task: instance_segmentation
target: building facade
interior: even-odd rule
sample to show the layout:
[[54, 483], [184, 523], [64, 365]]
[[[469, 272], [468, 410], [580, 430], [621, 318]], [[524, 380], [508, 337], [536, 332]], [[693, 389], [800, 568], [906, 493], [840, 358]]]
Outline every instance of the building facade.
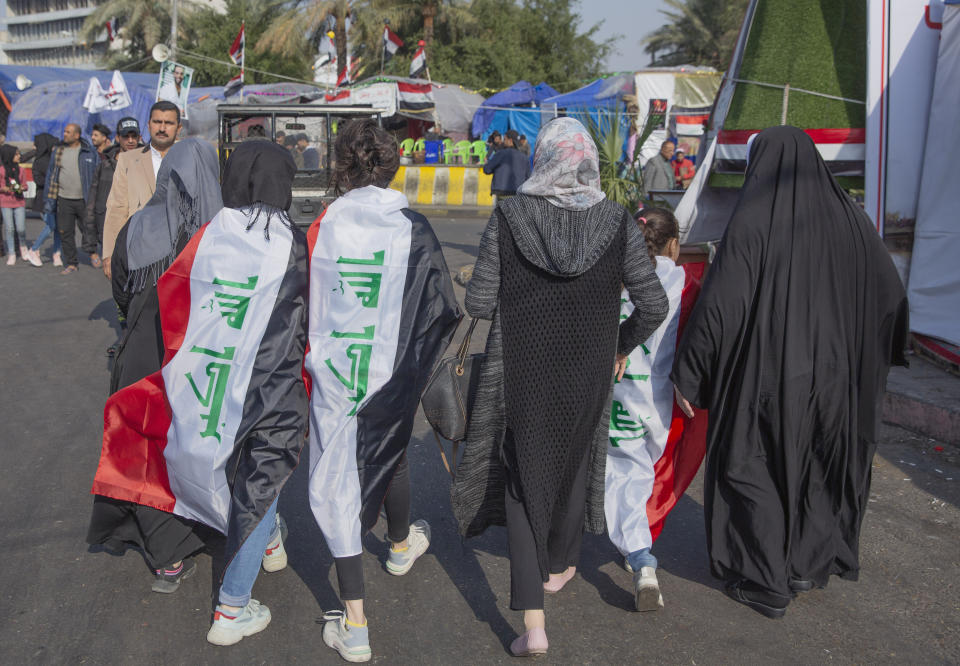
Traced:
[[95, 43], [83, 44], [79, 42], [79, 34], [86, 17], [93, 12], [102, 0], [2, 0], [0, 4], [3, 13], [0, 34], [0, 60], [5, 64], [16, 64], [38, 66], [54, 66], [93, 69], [105, 52], [108, 44], [105, 32]]

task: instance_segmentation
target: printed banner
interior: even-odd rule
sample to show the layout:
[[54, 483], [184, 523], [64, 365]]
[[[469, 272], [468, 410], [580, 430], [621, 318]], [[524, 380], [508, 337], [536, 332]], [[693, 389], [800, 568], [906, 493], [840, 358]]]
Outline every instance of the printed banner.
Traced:
[[194, 69], [177, 62], [167, 60], [161, 64], [161, 68], [158, 77], [157, 91], [155, 101], [169, 101], [177, 105], [180, 110], [181, 118], [185, 120], [188, 116], [187, 111], [188, 94], [194, 77]]

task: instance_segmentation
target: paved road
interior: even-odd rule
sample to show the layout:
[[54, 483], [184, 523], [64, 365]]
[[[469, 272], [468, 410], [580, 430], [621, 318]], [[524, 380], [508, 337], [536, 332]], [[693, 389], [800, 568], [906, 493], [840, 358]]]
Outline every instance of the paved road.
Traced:
[[[291, 527], [290, 566], [282, 572], [261, 575], [253, 594], [272, 609], [274, 621], [266, 631], [231, 648], [215, 648], [205, 642], [215, 592], [212, 569], [220, 565], [217, 542], [199, 561], [199, 573], [172, 596], [150, 593], [151, 575], [135, 551], [119, 557], [89, 552], [84, 540], [91, 500], [89, 489], [98, 458], [102, 408], [108, 384], [108, 362], [102, 351], [116, 336], [113, 306], [103, 277], [89, 267], [63, 278], [48, 264], [39, 269], [20, 263], [10, 269], [0, 263], [2, 464], [0, 468], [0, 538], [2, 542], [0, 648], [3, 663], [342, 663], [322, 643], [317, 617], [338, 605], [332, 561], [307, 506], [305, 464], [298, 469], [281, 498], [280, 508]], [[836, 581], [795, 601], [784, 620], [771, 621], [727, 599], [707, 570], [700, 479], [677, 506], [656, 546], [666, 609], [654, 614], [631, 613], [630, 576], [620, 568], [614, 549], [604, 538], [586, 537], [580, 575], [558, 596], [547, 599], [550, 663], [959, 663], [960, 652], [960, 451], [887, 427], [874, 466], [873, 494], [863, 530], [861, 582]], [[435, 545], [406, 578], [391, 578], [382, 567], [386, 549], [383, 524], [366, 538], [365, 572], [374, 660], [383, 663], [494, 663], [510, 661], [506, 647], [522, 626], [521, 615], [507, 609], [509, 585], [505, 532], [498, 529], [465, 544], [457, 537], [448, 502], [448, 483], [426, 423], [418, 420], [411, 450], [415, 516], [431, 521]], [[477, 216], [447, 217], [431, 214], [453, 270], [471, 261], [485, 220]], [[40, 222], [28, 220], [31, 239]]]

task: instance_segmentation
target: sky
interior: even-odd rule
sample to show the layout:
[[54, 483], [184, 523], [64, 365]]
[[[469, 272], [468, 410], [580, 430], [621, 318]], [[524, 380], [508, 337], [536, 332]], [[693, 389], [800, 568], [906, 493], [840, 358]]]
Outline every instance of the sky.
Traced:
[[602, 20], [603, 24], [597, 34], [600, 40], [620, 34], [613, 53], [607, 59], [607, 68], [611, 71], [625, 71], [641, 69], [650, 63], [650, 58], [639, 43], [640, 39], [665, 23], [667, 18], [658, 10], [667, 8], [667, 4], [662, 0], [580, 0], [578, 10], [582, 18], [581, 29], [586, 29]]

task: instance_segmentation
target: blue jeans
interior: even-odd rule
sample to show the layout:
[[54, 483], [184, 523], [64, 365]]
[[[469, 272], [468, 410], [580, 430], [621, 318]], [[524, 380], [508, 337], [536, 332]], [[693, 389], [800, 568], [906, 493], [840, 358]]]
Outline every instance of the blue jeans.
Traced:
[[219, 602], [228, 606], [243, 607], [249, 602], [253, 586], [258, 575], [265, 549], [275, 535], [277, 500], [275, 500], [264, 517], [242, 545], [227, 568], [219, 591]]
[[642, 567], [651, 567], [656, 569], [658, 564], [656, 557], [651, 552], [649, 548], [644, 548], [627, 554], [627, 560], [634, 572], [640, 571]]
[[46, 212], [42, 214], [45, 226], [31, 248], [32, 251], [38, 251], [46, 239], [52, 233], [54, 238], [53, 245], [53, 252], [57, 253], [61, 251], [61, 244], [59, 232], [56, 225], [56, 215], [52, 212]]
[[0, 209], [2, 217], [5, 235], [5, 247], [8, 255], [12, 255], [14, 251], [14, 227], [16, 227], [16, 231], [19, 236], [20, 248], [26, 248], [25, 217], [25, 207], [20, 207], [10, 208], [4, 207]]

